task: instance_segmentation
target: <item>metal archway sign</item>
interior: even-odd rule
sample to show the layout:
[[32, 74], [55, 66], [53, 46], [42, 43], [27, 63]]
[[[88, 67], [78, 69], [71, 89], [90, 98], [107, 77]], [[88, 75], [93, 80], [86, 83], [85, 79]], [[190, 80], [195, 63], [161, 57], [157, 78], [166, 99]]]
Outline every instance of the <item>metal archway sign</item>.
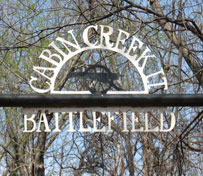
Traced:
[[[147, 75], [144, 70], [148, 61], [156, 57], [150, 50], [147, 46], [144, 46], [144, 43], [134, 36], [131, 38], [129, 33], [120, 29], [114, 30], [112, 27], [104, 25], [92, 25], [83, 30], [82, 38], [84, 43], [83, 47], [79, 43], [74, 35], [73, 30], [68, 31], [68, 33], [72, 39], [73, 42], [68, 41], [58, 36], [55, 41], [51, 42], [49, 46], [53, 49], [44, 49], [39, 57], [43, 62], [47, 62], [52, 65], [50, 67], [36, 66], [32, 67], [36, 76], [31, 76], [30, 85], [32, 89], [36, 92], [40, 93], [61, 94], [90, 94], [95, 91], [91, 89], [79, 91], [58, 91], [55, 87], [57, 78], [63, 66], [69, 61], [73, 59], [76, 55], [86, 51], [99, 49], [111, 51], [119, 54], [127, 59], [136, 69], [141, 77], [144, 89], [140, 91], [134, 90], [130, 91], [119, 89], [114, 91], [108, 90], [101, 93], [106, 94], [148, 94], [151, 87], [162, 86], [167, 91], [168, 87], [166, 76], [162, 68], [160, 66], [159, 70]], [[94, 43], [89, 40], [88, 34], [90, 29], [93, 29], [100, 32], [100, 37], [96, 39]], [[160, 82], [152, 83], [148, 80], [155, 78], [153, 77], [158, 76], [162, 78]], [[104, 66], [98, 65], [94, 67], [102, 68], [110, 77], [109, 69]], [[36, 86], [40, 84], [41, 78], [45, 79], [46, 88]], [[116, 39], [113, 43], [111, 40], [111, 34], [112, 36], [116, 30], [118, 34]], [[65, 51], [61, 49], [57, 46], [57, 41], [61, 45], [67, 50]], [[131, 39], [130, 45], [126, 47], [126, 41]], [[140, 56], [136, 53], [141, 50], [143, 50]], [[93, 70], [91, 66], [88, 71]], [[46, 72], [53, 73], [49, 75]], [[73, 47], [73, 50], [69, 49]], [[112, 80], [110, 84], [113, 84]]]
[[[32, 76], [29, 82], [32, 89], [39, 94], [31, 95], [0, 95], [0, 106], [7, 107], [19, 106], [24, 108], [24, 132], [41, 132], [41, 124], [43, 123], [45, 127], [45, 132], [51, 132], [47, 118], [48, 115], [53, 117], [55, 121], [55, 127], [54, 132], [60, 132], [59, 125], [60, 118], [65, 115], [69, 118], [69, 132], [73, 132], [77, 131], [74, 127], [73, 118], [76, 117], [80, 119], [80, 126], [78, 131], [82, 132], [112, 132], [111, 127], [114, 119], [119, 117], [123, 128], [122, 132], [170, 132], [175, 126], [175, 116], [173, 112], [169, 111], [166, 107], [171, 106], [202, 106], [203, 99], [202, 95], [150, 95], [149, 91], [151, 87], [162, 86], [166, 91], [168, 87], [166, 76], [162, 68], [157, 71], [147, 75], [144, 71], [148, 61], [156, 56], [152, 54], [148, 47], [143, 47], [144, 43], [134, 36], [131, 39], [130, 45], [126, 47], [126, 41], [130, 39], [130, 34], [120, 29], [116, 30], [118, 34], [115, 41], [109, 40], [115, 31], [112, 27], [103, 25], [91, 25], [84, 29], [82, 37], [84, 43], [82, 48], [74, 35], [73, 30], [67, 32], [72, 37], [72, 41], [68, 41], [58, 36], [56, 40], [49, 45], [52, 49], [47, 49], [43, 50], [39, 57], [44, 62], [49, 63], [50, 67], [36, 66], [32, 67], [36, 76]], [[111, 72], [107, 66], [99, 64], [89, 65], [84, 72], [70, 72], [67, 78], [79, 77], [83, 80], [83, 84], [86, 90], [78, 91], [59, 91], [55, 89], [56, 79], [63, 66], [75, 56], [80, 53], [90, 50], [97, 50], [95, 49], [109, 50], [118, 53], [127, 59], [136, 69], [141, 77], [144, 89], [142, 91], [130, 90], [132, 91], [124, 90], [113, 82], [119, 79], [119, 74]], [[83, 116], [91, 113], [93, 128], [83, 126], [84, 122]], [[99, 37], [93, 42], [89, 41], [88, 32], [93, 29], [100, 33]], [[153, 127], [150, 123], [150, 114], [153, 113], [157, 116], [159, 122], [159, 126]], [[152, 83], [148, 81], [155, 76], [161, 77], [160, 82]], [[102, 127], [97, 126], [105, 118], [107, 125]], [[45, 87], [40, 85], [41, 78], [45, 79]], [[66, 52], [57, 46], [56, 41], [65, 48]], [[136, 54], [138, 50], [142, 50], [141, 56]], [[131, 129], [127, 129], [129, 121], [131, 124]], [[169, 124], [165, 125], [166, 118]], [[50, 72], [53, 74], [46, 74]]]

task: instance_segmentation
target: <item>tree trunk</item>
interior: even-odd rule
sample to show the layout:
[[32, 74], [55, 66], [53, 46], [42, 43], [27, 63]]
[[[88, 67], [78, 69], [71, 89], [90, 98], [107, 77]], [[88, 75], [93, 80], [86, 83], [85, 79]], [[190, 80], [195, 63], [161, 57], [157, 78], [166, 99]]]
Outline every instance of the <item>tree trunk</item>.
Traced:
[[128, 157], [128, 161], [126, 162], [128, 162], [128, 166], [130, 174], [130, 176], [134, 176], [134, 157], [132, 151], [132, 147], [130, 142], [130, 138], [131, 137], [127, 136], [126, 143], [127, 153]]
[[31, 175], [36, 176], [43, 176], [45, 175], [44, 162], [45, 145], [46, 141], [46, 133], [42, 131], [42, 132], [39, 133], [38, 138], [37, 145], [35, 149], [34, 167], [33, 172], [34, 170], [34, 174]]
[[[203, 65], [201, 65], [201, 59], [194, 55], [192, 53], [188, 47], [187, 48], [187, 43], [182, 39], [183, 40], [178, 40], [179, 38], [177, 34], [173, 31], [172, 27], [167, 21], [165, 18], [160, 18], [160, 20], [158, 20], [158, 22], [167, 36], [171, 40], [182, 55], [198, 81], [201, 86], [203, 83], [203, 73], [202, 69]], [[151, 4], [153, 10], [159, 15], [164, 17], [164, 15], [159, 2], [158, 0], [150, 0], [150, 4]]]

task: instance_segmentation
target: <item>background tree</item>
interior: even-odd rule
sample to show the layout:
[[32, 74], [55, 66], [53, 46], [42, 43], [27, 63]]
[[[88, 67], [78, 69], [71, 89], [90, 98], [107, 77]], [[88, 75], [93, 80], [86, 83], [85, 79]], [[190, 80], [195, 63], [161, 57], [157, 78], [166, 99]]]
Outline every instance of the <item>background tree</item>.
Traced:
[[[198, 94], [202, 93], [203, 74], [202, 45], [203, 36], [202, 2], [198, 0], [172, 0], [168, 1], [158, 0], [139, 0], [135, 1], [127, 0], [118, 1], [110, 0], [90, 0], [86, 1], [78, 0], [69, 1], [47, 0], [26, 0], [1, 0], [0, 5], [0, 81], [0, 88], [1, 94], [22, 94], [33, 93], [28, 82], [33, 73], [32, 66], [49, 66], [39, 58], [40, 53], [58, 36], [69, 40], [68, 31], [72, 29], [78, 41], [82, 44], [81, 33], [88, 25], [101, 24], [109, 25], [115, 29], [122, 29], [143, 41], [152, 51], [156, 55], [158, 60], [151, 61], [145, 72], [155, 71], [157, 64], [163, 67], [169, 81], [169, 89], [166, 93], [161, 87], [150, 89], [151, 93], [161, 94], [165, 93], [180, 94], [185, 93]], [[68, 133], [68, 117], [60, 116], [62, 133], [23, 133], [23, 120], [21, 108], [1, 108], [0, 139], [0, 175], [81, 175], [85, 174], [96, 175], [202, 175], [201, 163], [202, 157], [202, 108], [180, 107], [173, 107], [169, 109], [176, 113], [177, 125], [171, 133], [122, 133], [122, 125], [119, 121], [119, 116], [115, 114], [115, 121], [112, 125], [113, 133]], [[72, 67], [64, 68], [60, 75], [56, 86], [58, 90], [67, 89], [67, 90], [84, 89], [83, 84], [73, 84], [74, 79], [67, 81], [69, 71], [81, 71], [90, 64], [98, 63], [107, 66], [113, 72], [119, 72], [122, 76], [122, 89], [129, 90], [142, 88], [139, 76], [128, 61], [124, 57], [112, 52], [96, 50], [91, 52], [84, 52], [74, 57], [71, 62]], [[92, 126], [92, 115], [87, 113], [84, 121], [87, 126]], [[153, 111], [149, 116], [156, 119], [158, 111]], [[76, 128], [79, 122], [78, 114], [74, 114]], [[91, 31], [90, 39], [97, 35], [96, 31]], [[49, 114], [49, 124], [53, 124], [52, 114]], [[107, 123], [104, 117], [103, 126]], [[116, 39], [116, 32], [112, 39]], [[117, 58], [117, 63], [113, 61]]]

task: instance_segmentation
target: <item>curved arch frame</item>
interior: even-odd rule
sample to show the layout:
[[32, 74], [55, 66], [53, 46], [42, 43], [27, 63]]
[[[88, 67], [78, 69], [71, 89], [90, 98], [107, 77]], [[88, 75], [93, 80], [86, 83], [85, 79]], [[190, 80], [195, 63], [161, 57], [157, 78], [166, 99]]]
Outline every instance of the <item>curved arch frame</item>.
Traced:
[[[113, 43], [109, 43], [110, 36], [113, 32], [113, 28], [106, 26], [100, 25], [101, 29], [101, 33], [100, 44], [99, 44], [98, 40], [94, 43], [90, 43], [87, 36], [90, 28], [98, 29], [98, 25], [94, 26], [90, 26], [85, 29], [83, 33], [83, 39], [86, 46], [82, 48], [79, 45], [76, 39], [73, 34], [73, 30], [68, 31], [69, 35], [70, 33], [75, 43], [72, 43], [63, 39], [59, 37], [55, 40], [62, 42], [63, 46], [70, 52], [67, 54], [62, 51], [52, 42], [49, 46], [53, 47], [56, 51], [63, 55], [63, 59], [57, 54], [51, 54], [51, 51], [45, 49], [39, 57], [47, 61], [56, 66], [55, 68], [40, 67], [36, 66], [32, 69], [50, 81], [45, 83], [49, 84], [49, 89], [40, 89], [32, 85], [32, 82], [39, 80], [35, 77], [31, 76], [30, 85], [32, 89], [39, 93], [45, 93], [49, 91], [52, 94], [92, 94], [88, 91], [58, 91], [54, 89], [55, 85], [56, 79], [61, 69], [64, 65], [67, 62], [76, 55], [85, 51], [97, 49], [113, 51], [113, 52], [118, 53], [126, 58], [134, 65], [138, 72], [141, 77], [144, 89], [145, 90], [139, 91], [108, 91], [107, 94], [148, 94], [150, 87], [157, 86], [164, 86], [166, 91], [168, 88], [166, 76], [162, 68], [157, 72], [147, 75], [144, 74], [144, 70], [148, 59], [157, 57], [154, 55], [146, 55], [150, 50], [147, 45], [141, 56], [137, 57], [137, 55], [130, 55], [131, 50], [135, 51], [137, 48], [137, 46], [133, 47], [136, 41], [138, 44], [138, 48], [142, 48], [143, 44], [139, 39], [133, 36], [131, 43], [129, 48], [124, 47], [124, 45], [122, 49], [119, 48], [119, 43], [124, 44], [126, 39], [129, 39], [130, 34], [122, 30], [118, 29], [119, 33], [115, 45]], [[148, 80], [153, 77], [160, 74], [163, 80], [162, 82], [150, 84]], [[53, 76], [49, 77], [45, 74], [45, 70], [53, 71]], [[75, 48], [75, 51], [71, 51], [65, 44], [66, 44]], [[50, 58], [54, 56], [61, 60], [58, 62]], [[102, 44], [103, 38], [106, 39], [106, 46]], [[105, 33], [103, 28], [106, 27], [109, 31]], [[44, 56], [44, 52], [48, 53], [49, 57]], [[123, 40], [121, 36], [123, 34], [126, 36]], [[139, 64], [142, 59], [144, 59], [141, 65]]]
[[79, 49], [74, 52], [72, 52], [66, 56], [62, 62], [55, 68], [54, 74], [51, 80], [50, 93], [53, 94], [91, 94], [91, 92], [87, 91], [58, 91], [54, 90], [55, 83], [57, 76], [64, 64], [78, 54], [79, 54], [82, 52], [89, 50], [100, 49], [109, 50], [120, 54], [129, 60], [135, 67], [140, 75], [141, 76], [144, 88], [144, 91], [108, 91], [107, 94], [147, 94], [149, 93], [149, 89], [147, 83], [147, 79], [148, 79], [146, 75], [145, 76], [142, 70], [140, 66], [139, 68], [138, 62], [131, 56], [123, 52], [119, 52], [117, 48], [111, 48], [104, 46], [92, 46], [90, 47], [86, 47]]

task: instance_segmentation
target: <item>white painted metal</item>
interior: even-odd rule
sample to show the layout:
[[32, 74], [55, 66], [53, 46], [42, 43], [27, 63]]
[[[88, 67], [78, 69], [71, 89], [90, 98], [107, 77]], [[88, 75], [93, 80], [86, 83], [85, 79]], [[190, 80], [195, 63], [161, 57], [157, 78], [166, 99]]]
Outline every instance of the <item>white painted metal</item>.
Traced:
[[[134, 36], [129, 47], [124, 46], [125, 41], [129, 38], [130, 34], [128, 32], [118, 29], [119, 33], [117, 38], [115, 42], [110, 42], [110, 35], [112, 35], [114, 31], [112, 27], [108, 26], [100, 25], [91, 25], [86, 28], [83, 32], [83, 40], [86, 45], [85, 47], [81, 48], [76, 39], [73, 33], [73, 29], [67, 32], [73, 37], [74, 43], [65, 40], [59, 37], [55, 40], [62, 43], [67, 50], [68, 54], [65, 53], [60, 49], [56, 46], [55, 42], [52, 42], [49, 46], [55, 49], [56, 53], [52, 53], [49, 49], [44, 50], [39, 57], [50, 63], [55, 66], [49, 68], [45, 67], [33, 66], [33, 70], [48, 80], [47, 82], [48, 89], [40, 89], [34, 86], [33, 82], [39, 79], [36, 77], [32, 76], [30, 81], [29, 81], [31, 88], [35, 91], [39, 93], [44, 93], [49, 92], [52, 94], [90, 94], [90, 91], [56, 91], [54, 86], [55, 86], [56, 79], [61, 69], [64, 65], [68, 61], [78, 54], [85, 51], [99, 49], [105, 50], [109, 50], [120, 54], [129, 60], [135, 67], [139, 73], [142, 79], [144, 90], [142, 91], [108, 91], [107, 94], [148, 94], [150, 87], [163, 85], [165, 89], [168, 89], [167, 81], [166, 76], [162, 68], [156, 73], [149, 75], [144, 75], [144, 70], [146, 63], [149, 58], [156, 58], [155, 54], [150, 56], [146, 55], [150, 50], [147, 46], [142, 55], [138, 57], [137, 55], [130, 55], [131, 51], [135, 51], [143, 46], [143, 42]], [[100, 37], [95, 43], [91, 43], [88, 38], [88, 31], [92, 28], [98, 30], [99, 27], [101, 32]], [[164, 81], [159, 83], [153, 84], [149, 84], [149, 78], [156, 75], [161, 75]], [[53, 76], [49, 77], [44, 73], [47, 71], [53, 71]], [[67, 46], [71, 46], [71, 47], [75, 48], [75, 51], [71, 51]], [[140, 67], [139, 63], [141, 59], [145, 59]], [[119, 48], [119, 44], [123, 45], [122, 49]], [[58, 62], [52, 58], [58, 58]]]
[[[123, 132], [168, 132], [172, 130], [175, 126], [176, 119], [174, 113], [168, 110], [163, 108], [159, 109], [155, 108], [151, 109], [147, 108], [124, 108], [119, 108], [44, 108], [38, 109], [30, 108], [24, 109], [24, 132], [41, 132], [40, 126], [43, 122], [45, 126], [45, 132], [51, 132], [49, 127], [47, 118], [47, 114], [52, 113], [55, 120], [55, 128], [52, 132], [60, 132], [59, 125], [59, 114], [68, 116], [69, 120], [69, 132], [74, 132], [78, 131], [83, 132], [107, 132], [109, 133], [113, 131], [111, 125], [114, 120], [115, 116], [119, 117], [119, 122], [120, 120], [123, 127], [122, 133]], [[92, 123], [93, 128], [87, 127], [89, 128], [83, 128], [83, 114], [87, 114], [85, 113], [91, 114], [89, 123]], [[74, 118], [73, 114], [77, 113], [79, 117], [80, 126], [79, 129], [74, 129], [73, 118]], [[100, 129], [97, 124], [100, 123], [102, 118], [107, 118], [107, 124]], [[153, 110], [156, 115], [156, 118], [152, 120], [149, 119], [149, 112], [152, 113]], [[28, 130], [28, 123], [32, 123], [32, 128]], [[155, 121], [157, 126], [152, 128], [152, 122]], [[166, 121], [171, 123], [169, 125]], [[138, 126], [142, 126], [139, 129]], [[38, 125], [36, 124], [38, 120]], [[40, 111], [40, 113], [37, 112]]]

